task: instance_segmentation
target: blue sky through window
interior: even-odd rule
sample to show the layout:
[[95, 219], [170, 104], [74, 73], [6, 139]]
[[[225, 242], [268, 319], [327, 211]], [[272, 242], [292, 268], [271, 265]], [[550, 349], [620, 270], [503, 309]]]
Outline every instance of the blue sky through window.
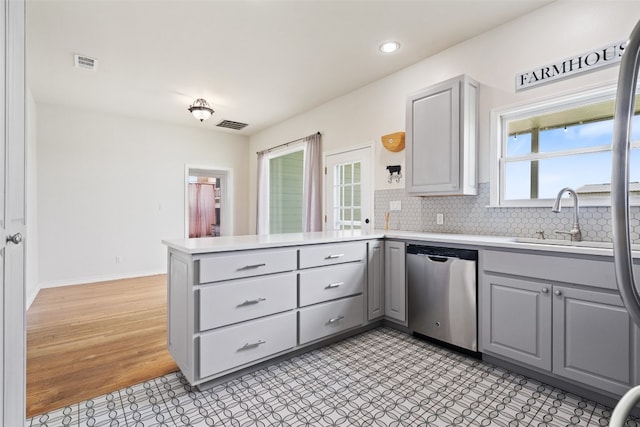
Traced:
[[[580, 153], [579, 150], [592, 147], [611, 146], [613, 120], [601, 121], [568, 126], [539, 131], [538, 152], [543, 153], [577, 150], [574, 154], [536, 160], [538, 164], [538, 198], [545, 199], [554, 198], [559, 190], [567, 186], [576, 189], [588, 184], [603, 184], [610, 183], [611, 173], [611, 151], [588, 153]], [[504, 199], [509, 200], [530, 199], [531, 177], [531, 160], [505, 162], [505, 190]], [[508, 136], [507, 147], [507, 159], [532, 154], [531, 137], [530, 132]], [[630, 159], [630, 182], [640, 182], [640, 149], [632, 149]], [[640, 116], [635, 116], [632, 125], [632, 141], [640, 141]]]

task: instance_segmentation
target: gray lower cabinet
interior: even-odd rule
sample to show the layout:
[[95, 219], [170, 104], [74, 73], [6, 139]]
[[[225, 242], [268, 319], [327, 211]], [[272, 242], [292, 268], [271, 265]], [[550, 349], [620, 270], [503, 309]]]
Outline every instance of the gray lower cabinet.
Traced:
[[368, 249], [367, 280], [368, 284], [367, 303], [367, 320], [372, 321], [378, 319], [384, 316], [385, 312], [384, 306], [385, 293], [384, 278], [384, 242], [380, 240], [368, 242]]
[[637, 354], [634, 347], [637, 343], [637, 332], [619, 296], [613, 294], [554, 285], [553, 297], [553, 314], [554, 324], [553, 345], [554, 349], [553, 372], [558, 375], [594, 387], [620, 395], [624, 394], [629, 388], [637, 383], [635, 379], [638, 367]]
[[406, 299], [407, 297], [406, 286], [405, 247], [405, 242], [401, 241], [386, 240], [384, 253], [385, 293], [385, 298], [384, 305], [386, 318], [405, 325], [407, 324], [407, 309]]
[[[566, 256], [536, 255], [536, 263], [521, 269], [530, 254], [487, 250], [483, 252], [480, 283], [481, 333], [482, 352], [506, 358], [515, 363], [534, 368], [592, 390], [618, 397], [640, 382], [640, 364], [638, 346], [640, 342], [640, 335], [623, 306], [619, 295], [610, 284], [615, 283], [612, 260], [604, 257], [593, 259]], [[599, 266], [597, 275], [591, 274], [591, 269], [580, 269], [588, 264]], [[567, 272], [571, 272], [572, 284], [567, 284], [554, 277], [566, 280]], [[559, 265], [563, 268], [556, 274], [554, 268]], [[527, 270], [528, 277], [517, 276]], [[600, 279], [604, 280], [602, 286], [595, 285]]]
[[[189, 382], [194, 385], [202, 384], [291, 351], [365, 325], [366, 317], [369, 261], [366, 241], [351, 241], [304, 245], [293, 247], [227, 251], [196, 254], [185, 253], [174, 249], [169, 249], [168, 270], [168, 349]], [[373, 312], [383, 310], [384, 304], [379, 295], [371, 295]], [[373, 246], [381, 249], [372, 253], [372, 261], [382, 262], [381, 241], [372, 241]], [[372, 265], [373, 287], [382, 288], [380, 272]]]
[[483, 351], [493, 352], [544, 370], [551, 370], [552, 299], [549, 285], [537, 282], [488, 274], [483, 274], [482, 296], [483, 312], [482, 325], [483, 329], [482, 340]]

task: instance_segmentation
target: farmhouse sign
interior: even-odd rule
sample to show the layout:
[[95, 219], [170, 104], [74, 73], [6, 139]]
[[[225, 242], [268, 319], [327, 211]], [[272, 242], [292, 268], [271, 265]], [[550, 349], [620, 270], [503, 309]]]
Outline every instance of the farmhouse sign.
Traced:
[[589, 71], [603, 67], [612, 65], [620, 61], [628, 41], [622, 41], [597, 49], [550, 64], [539, 67], [529, 71], [520, 73], [516, 77], [516, 91], [527, 89], [535, 86]]

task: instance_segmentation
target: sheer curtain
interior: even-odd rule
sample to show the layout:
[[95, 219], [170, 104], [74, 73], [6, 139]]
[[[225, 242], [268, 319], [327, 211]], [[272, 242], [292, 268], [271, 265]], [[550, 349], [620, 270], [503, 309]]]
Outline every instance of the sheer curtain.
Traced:
[[210, 236], [212, 227], [217, 221], [215, 206], [215, 197], [214, 192], [215, 186], [211, 184], [193, 183], [189, 183], [189, 237], [199, 237]]
[[303, 231], [307, 232], [316, 231], [322, 231], [322, 158], [321, 137], [320, 133], [316, 133], [305, 138], [303, 143], [305, 148], [304, 160], [303, 185], [303, 202], [302, 206], [303, 224]]
[[257, 207], [256, 230], [256, 234], [269, 234], [269, 187], [268, 164], [269, 160], [267, 151], [258, 152], [257, 181]]

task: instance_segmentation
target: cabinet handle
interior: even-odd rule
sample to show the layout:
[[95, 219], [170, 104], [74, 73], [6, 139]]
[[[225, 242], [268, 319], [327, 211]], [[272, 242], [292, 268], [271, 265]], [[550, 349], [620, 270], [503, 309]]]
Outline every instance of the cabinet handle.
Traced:
[[257, 304], [260, 302], [266, 301], [266, 298], [256, 298], [258, 299], [248, 300], [247, 300], [237, 306], [244, 306]]
[[260, 263], [262, 264], [258, 264], [248, 265], [246, 266], [241, 268], [241, 270], [253, 269], [266, 266], [266, 263]]
[[330, 289], [337, 288], [344, 284], [344, 282], [335, 282], [337, 283], [332, 283], [327, 285], [325, 288], [326, 289]]
[[541, 292], [545, 294], [549, 292], [548, 289], [549, 288], [544, 287], [546, 288], [542, 288]]
[[238, 350], [244, 350], [253, 348], [257, 347], [262, 344], [264, 344], [267, 342], [263, 340], [258, 340], [257, 342], [251, 343], [245, 343], [245, 345]]
[[559, 290], [557, 290], [553, 293], [557, 296], [561, 296], [562, 294], [563, 293]]
[[10, 235], [6, 237], [6, 243], [12, 243], [16, 245], [20, 244], [22, 241], [22, 237], [21, 233], [15, 233], [14, 235]]
[[325, 258], [326, 259], [335, 259], [340, 258], [344, 256], [344, 254], [333, 254], [335, 255], [330, 255]]
[[328, 320], [328, 324], [332, 324], [339, 321], [339, 320], [344, 319], [344, 316], [338, 316], [333, 318], [332, 318]]

